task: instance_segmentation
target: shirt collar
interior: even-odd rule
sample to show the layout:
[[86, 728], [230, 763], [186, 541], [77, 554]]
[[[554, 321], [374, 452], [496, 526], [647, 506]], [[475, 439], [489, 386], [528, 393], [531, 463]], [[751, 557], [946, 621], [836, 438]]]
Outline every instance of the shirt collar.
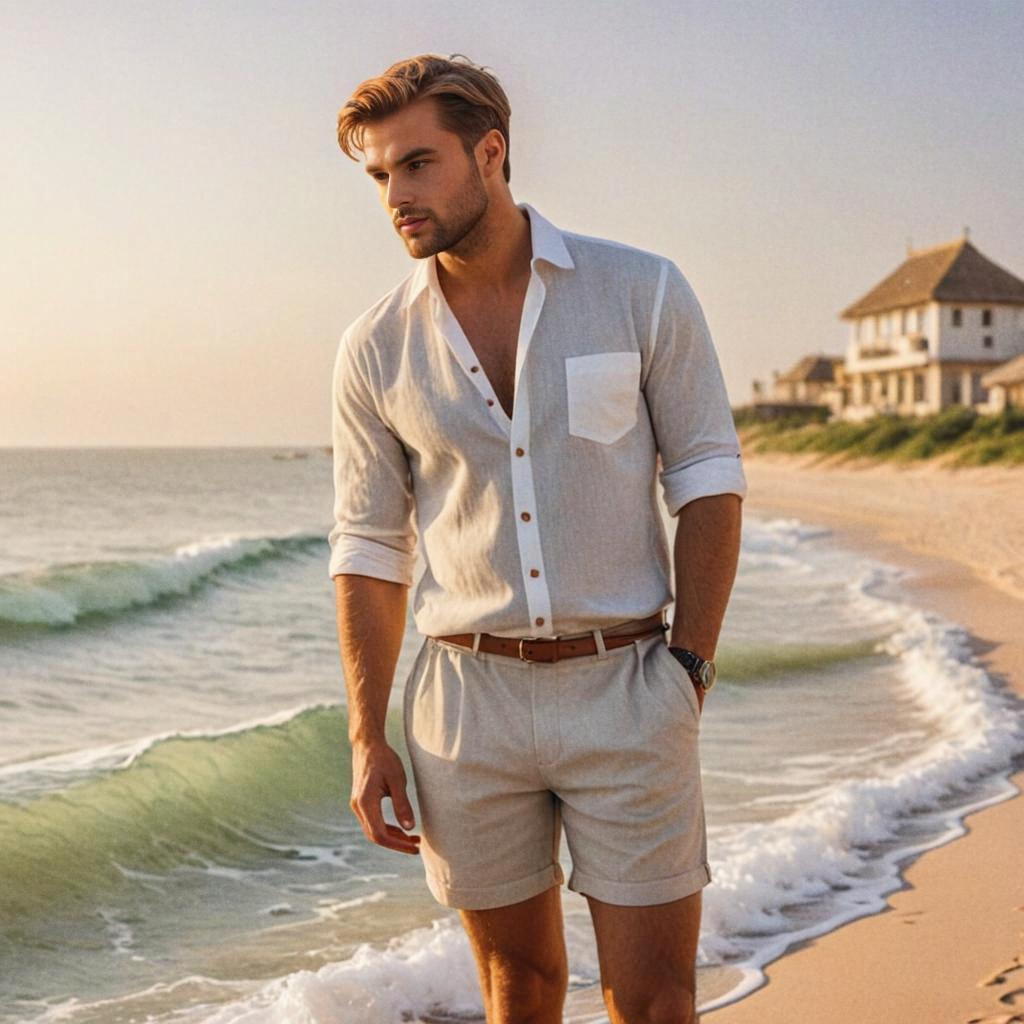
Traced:
[[[544, 260], [558, 267], [571, 270], [575, 264], [566, 246], [562, 231], [550, 221], [544, 217], [530, 204], [525, 202], [516, 204], [519, 209], [527, 213], [531, 229], [532, 267], [538, 260]], [[403, 309], [412, 304], [426, 288], [440, 295], [441, 291], [437, 276], [435, 254], [418, 261], [410, 277], [405, 299], [402, 304]]]

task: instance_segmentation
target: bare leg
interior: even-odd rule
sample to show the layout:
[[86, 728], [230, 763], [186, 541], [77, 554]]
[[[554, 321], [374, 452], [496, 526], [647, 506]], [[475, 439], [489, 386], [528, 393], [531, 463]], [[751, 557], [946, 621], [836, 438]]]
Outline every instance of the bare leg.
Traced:
[[612, 1024], [692, 1024], [696, 1019], [695, 999], [696, 979], [695, 964], [702, 906], [702, 890], [668, 903], [643, 906], [618, 906], [587, 896], [596, 936], [603, 994]]
[[488, 1024], [561, 1024], [564, 1001], [568, 983], [568, 966], [561, 909], [560, 886], [555, 885], [536, 896], [507, 906], [485, 910], [459, 910], [475, 956]]

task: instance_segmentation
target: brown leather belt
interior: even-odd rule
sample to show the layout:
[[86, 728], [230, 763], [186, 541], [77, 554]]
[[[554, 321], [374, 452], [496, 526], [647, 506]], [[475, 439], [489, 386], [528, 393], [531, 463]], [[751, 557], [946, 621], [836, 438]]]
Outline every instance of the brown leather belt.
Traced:
[[[504, 655], [531, 662], [552, 663], [561, 659], [598, 654], [596, 639], [593, 633], [568, 638], [558, 637], [553, 638], [503, 637], [481, 632], [478, 650], [483, 652]], [[663, 610], [653, 615], [636, 621], [636, 628], [628, 633], [613, 635], [602, 634], [606, 650], [614, 649], [663, 631], [670, 627], [664, 621]], [[473, 649], [474, 632], [433, 637], [433, 639]]]

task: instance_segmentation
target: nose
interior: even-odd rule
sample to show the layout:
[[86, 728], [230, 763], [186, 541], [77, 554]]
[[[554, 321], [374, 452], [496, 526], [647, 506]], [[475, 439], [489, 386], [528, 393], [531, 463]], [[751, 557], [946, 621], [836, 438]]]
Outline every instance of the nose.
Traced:
[[394, 210], [398, 210], [401, 206], [410, 204], [412, 200], [409, 188], [400, 177], [393, 174], [389, 178], [386, 190], [386, 199], [389, 209]]

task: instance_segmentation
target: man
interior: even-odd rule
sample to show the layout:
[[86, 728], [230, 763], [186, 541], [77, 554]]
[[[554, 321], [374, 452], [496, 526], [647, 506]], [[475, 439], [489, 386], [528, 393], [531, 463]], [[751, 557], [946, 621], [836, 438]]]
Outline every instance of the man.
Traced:
[[[674, 262], [634, 247], [561, 230], [509, 192], [508, 100], [494, 76], [461, 56], [421, 55], [361, 84], [339, 114], [337, 138], [346, 155], [361, 151], [378, 197], [417, 267], [349, 326], [339, 344], [333, 380], [335, 523], [329, 536], [353, 761], [352, 808], [370, 841], [423, 858], [427, 883], [438, 902], [457, 908], [474, 950], [488, 1022], [560, 1022], [567, 981], [557, 850], [563, 824], [574, 864], [568, 887], [586, 895], [594, 923], [605, 1000], [615, 1024], [692, 1020], [702, 887], [710, 882], [697, 746], [700, 715], [738, 558], [745, 479], [722, 375], [699, 303]], [[385, 712], [402, 638], [418, 540], [426, 563], [412, 606], [421, 645], [404, 690], [405, 733], [422, 823], [417, 836], [402, 761], [384, 739]], [[677, 591], [669, 647], [663, 613], [672, 600], [670, 553], [658, 507], [658, 477], [669, 512], [678, 516], [674, 546]], [[383, 820], [384, 795], [404, 828]]]

